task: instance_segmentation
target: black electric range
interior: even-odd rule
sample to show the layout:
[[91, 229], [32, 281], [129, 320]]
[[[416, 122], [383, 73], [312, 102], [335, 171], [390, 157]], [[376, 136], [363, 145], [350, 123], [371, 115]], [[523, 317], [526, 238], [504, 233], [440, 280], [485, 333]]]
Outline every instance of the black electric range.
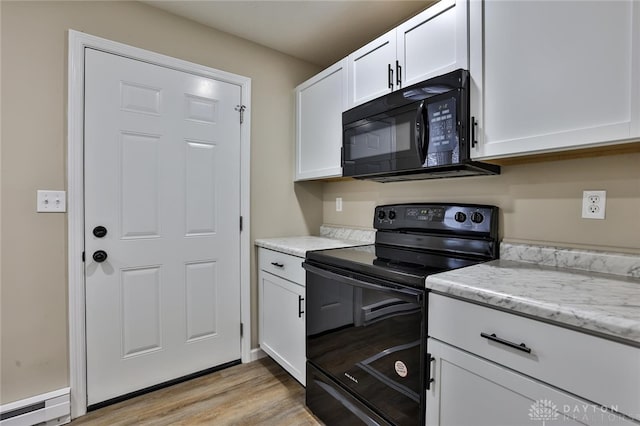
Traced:
[[374, 227], [377, 231], [374, 245], [324, 250], [308, 252], [304, 265], [306, 270], [307, 406], [328, 425], [380, 424], [385, 425], [420, 425], [424, 423], [425, 393], [427, 386], [427, 311], [425, 280], [428, 275], [471, 265], [498, 258], [498, 210], [495, 206], [445, 203], [380, 205], [374, 211]]

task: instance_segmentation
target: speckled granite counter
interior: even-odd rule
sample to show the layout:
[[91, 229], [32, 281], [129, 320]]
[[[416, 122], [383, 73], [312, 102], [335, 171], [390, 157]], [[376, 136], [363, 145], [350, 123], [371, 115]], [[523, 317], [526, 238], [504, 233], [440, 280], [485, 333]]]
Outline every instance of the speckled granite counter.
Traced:
[[298, 237], [255, 239], [255, 245], [261, 247], [304, 258], [307, 251], [356, 246], [367, 244], [366, 242], [311, 236], [302, 236]]
[[562, 325], [566, 325], [623, 341], [636, 346], [640, 346], [640, 280], [626, 273], [618, 275], [580, 271], [572, 269], [502, 259], [482, 264], [429, 276], [426, 281], [426, 287], [432, 290], [549, 321]]
[[307, 251], [328, 249], [373, 244], [375, 240], [375, 230], [371, 229], [356, 229], [327, 225], [320, 226], [320, 237], [314, 236], [300, 236], [277, 238], [255, 239], [255, 245], [261, 247], [305, 258]]

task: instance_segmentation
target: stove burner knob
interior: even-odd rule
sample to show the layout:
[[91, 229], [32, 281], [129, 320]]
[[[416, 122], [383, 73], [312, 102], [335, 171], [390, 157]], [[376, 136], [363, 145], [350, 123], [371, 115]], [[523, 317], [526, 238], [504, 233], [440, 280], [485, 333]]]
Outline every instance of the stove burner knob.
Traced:
[[385, 212], [383, 210], [379, 210], [378, 215], [378, 219], [383, 220], [386, 216]]
[[455, 215], [455, 219], [456, 221], [461, 223], [466, 221], [467, 217], [465, 213], [461, 212], [457, 212]]
[[483, 215], [482, 214], [478, 212], [474, 212], [471, 216], [471, 221], [475, 223], [481, 223], [484, 219]]
[[389, 219], [391, 220], [395, 219], [396, 215], [395, 211], [391, 210], [388, 214]]

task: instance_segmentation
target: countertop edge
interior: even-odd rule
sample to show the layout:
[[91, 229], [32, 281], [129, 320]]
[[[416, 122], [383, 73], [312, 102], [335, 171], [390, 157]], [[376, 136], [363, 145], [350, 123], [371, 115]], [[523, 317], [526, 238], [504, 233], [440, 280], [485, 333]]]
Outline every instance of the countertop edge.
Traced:
[[522, 316], [589, 334], [628, 345], [640, 348], [640, 337], [638, 337], [638, 322], [632, 319], [628, 319], [612, 314], [608, 315], [591, 311], [578, 307], [543, 301], [495, 291], [485, 288], [480, 285], [472, 286], [439, 276], [440, 273], [427, 277], [426, 284], [427, 289], [443, 295], [457, 298], [466, 301], [479, 304], [516, 315]]

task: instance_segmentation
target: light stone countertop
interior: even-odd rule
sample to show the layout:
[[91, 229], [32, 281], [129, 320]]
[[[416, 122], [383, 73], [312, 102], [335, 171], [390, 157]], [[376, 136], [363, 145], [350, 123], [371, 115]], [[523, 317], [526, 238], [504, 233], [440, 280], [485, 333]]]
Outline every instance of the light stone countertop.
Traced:
[[584, 271], [510, 260], [502, 259], [432, 275], [427, 278], [426, 287], [434, 291], [518, 313], [587, 331], [640, 347], [640, 279], [632, 277]]
[[349, 247], [368, 244], [367, 242], [312, 236], [298, 236], [296, 237], [273, 238], [255, 239], [255, 245], [261, 247], [303, 258], [305, 257], [307, 251], [327, 249]]

